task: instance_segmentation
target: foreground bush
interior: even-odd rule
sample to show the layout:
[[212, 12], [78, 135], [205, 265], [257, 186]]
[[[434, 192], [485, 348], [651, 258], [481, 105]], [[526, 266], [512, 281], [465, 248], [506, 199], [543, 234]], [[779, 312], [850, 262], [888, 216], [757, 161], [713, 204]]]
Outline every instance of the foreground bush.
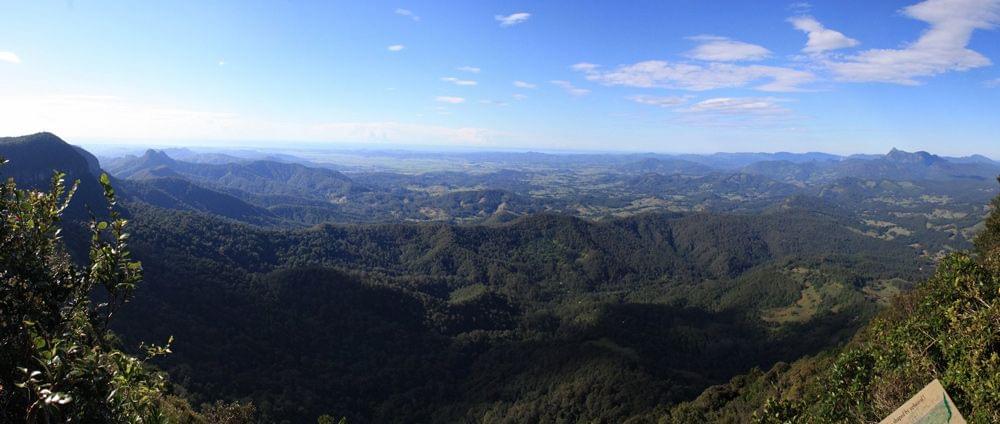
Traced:
[[[145, 346], [145, 358], [130, 356], [117, 348], [114, 337], [106, 328], [116, 311], [126, 302], [141, 279], [141, 265], [130, 258], [125, 220], [116, 213], [114, 192], [105, 174], [101, 179], [109, 207], [104, 219], [94, 218], [90, 224], [91, 241], [85, 267], [74, 264], [60, 239], [60, 218], [73, 196], [76, 184], [67, 190], [62, 173], [53, 175], [49, 191], [21, 190], [12, 179], [0, 185], [0, 422], [172, 422], [160, 406], [167, 383], [166, 376], [147, 367], [145, 360], [170, 352], [168, 347]], [[93, 302], [91, 294], [103, 301]]]

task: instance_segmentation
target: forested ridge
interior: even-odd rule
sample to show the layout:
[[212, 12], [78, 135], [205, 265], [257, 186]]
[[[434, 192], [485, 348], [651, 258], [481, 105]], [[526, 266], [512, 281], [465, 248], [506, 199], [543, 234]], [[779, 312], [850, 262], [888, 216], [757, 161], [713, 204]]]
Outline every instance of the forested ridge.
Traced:
[[954, 254], [942, 260], [933, 276], [920, 284], [911, 292], [898, 297], [844, 347], [801, 359], [790, 364], [780, 363], [765, 373], [758, 370], [707, 390], [697, 400], [674, 407], [670, 418], [677, 422], [761, 422], [765, 423], [876, 422], [887, 416], [932, 380], [939, 379], [965, 418], [972, 423], [992, 423], [1000, 421], [1000, 309], [1000, 196], [991, 202], [992, 212], [987, 218], [984, 230], [977, 236], [973, 251]]
[[[984, 213], [982, 207], [996, 192], [991, 176], [1000, 172], [1000, 164], [981, 158], [944, 158], [924, 152], [893, 151], [885, 155], [841, 158], [818, 154], [740, 154], [669, 158], [653, 155], [631, 155], [457, 154], [455, 162], [476, 161], [459, 171], [428, 169], [410, 173], [346, 169], [336, 164], [312, 162], [286, 155], [251, 156], [245, 159], [169, 149], [184, 160], [175, 159], [163, 151], [148, 150], [143, 155], [106, 158], [104, 162], [129, 200], [175, 210], [196, 211], [254, 225], [275, 228], [301, 228], [324, 223], [397, 223], [401, 222], [500, 223], [539, 213], [552, 213], [594, 220], [607, 220], [653, 212], [692, 212], [761, 213], [793, 197], [807, 198], [856, 221], [850, 227], [873, 237], [906, 239], [908, 245], [919, 244], [931, 257], [969, 246]], [[387, 154], [385, 163], [426, 160], [419, 154]]]
[[[327, 225], [300, 231], [264, 230], [195, 214], [135, 206], [134, 247], [147, 270], [148, 290], [138, 295], [120, 329], [123, 334], [174, 335], [178, 341], [164, 366], [193, 393], [253, 398], [262, 410], [299, 421], [323, 413], [344, 415], [355, 421], [456, 421], [488, 416], [516, 421], [556, 419], [555, 411], [573, 419], [625, 419], [696, 395], [703, 388], [751, 368], [814, 353], [850, 336], [878, 306], [861, 288], [879, 281], [916, 281], [921, 261], [911, 249], [844, 231], [838, 218], [806, 210], [782, 208], [763, 215], [652, 214], [599, 223], [555, 215], [537, 215], [498, 225], [457, 226], [446, 224]], [[802, 321], [764, 322], [763, 311], [796, 302], [803, 287], [797, 268], [813, 268], [824, 286], [824, 311]]]
[[[910, 242], [956, 244], [958, 226], [951, 237], [897, 232], [867, 233], [857, 228], [885, 226], [870, 216], [857, 216], [852, 209], [875, 189], [886, 199], [911, 190], [916, 197], [931, 183], [843, 181], [816, 196], [794, 192], [761, 208], [731, 212], [648, 212], [595, 220], [547, 212], [463, 224], [453, 222], [331, 223], [295, 229], [268, 220], [269, 213], [220, 188], [161, 173], [154, 178], [123, 181], [101, 176], [86, 156], [47, 133], [29, 139], [0, 139], [0, 155], [44, 152], [58, 161], [0, 166], [0, 174], [26, 180], [24, 187], [56, 193], [35, 198], [14, 182], [4, 186], [4, 303], [23, 308], [24, 281], [59, 280], [76, 290], [32, 294], [50, 311], [74, 304], [44, 330], [83, 329], [87, 337], [70, 341], [93, 346], [97, 361], [117, 358], [133, 365], [127, 380], [99, 380], [124, 370], [110, 365], [73, 374], [42, 370], [37, 383], [24, 383], [41, 359], [80, 363], [72, 350], [52, 350], [55, 338], [36, 342], [22, 318], [4, 307], [4, 353], [13, 365], [1, 370], [0, 399], [11, 422], [101, 414], [103, 422], [314, 422], [344, 416], [348, 422], [876, 422], [932, 378], [940, 378], [972, 423], [997, 420], [997, 235], [1000, 231], [996, 199], [971, 252], [948, 255], [939, 264]], [[58, 188], [50, 171], [66, 164], [80, 181], [76, 199], [91, 200], [75, 210], [72, 202], [61, 220]], [[128, 277], [113, 279], [111, 297], [94, 281], [64, 279], [113, 257]], [[435, 201], [461, 208], [480, 197], [451, 194]], [[24, 258], [31, 246], [46, 246], [27, 272]], [[927, 216], [900, 216], [900, 222], [931, 223]], [[518, 201], [501, 192], [482, 203]], [[756, 185], [756, 177], [733, 177], [732, 183]], [[47, 217], [25, 223], [26, 210]], [[48, 416], [29, 408], [40, 398]], [[114, 307], [114, 319], [107, 319], [105, 302]], [[170, 346], [149, 350], [149, 341]]]

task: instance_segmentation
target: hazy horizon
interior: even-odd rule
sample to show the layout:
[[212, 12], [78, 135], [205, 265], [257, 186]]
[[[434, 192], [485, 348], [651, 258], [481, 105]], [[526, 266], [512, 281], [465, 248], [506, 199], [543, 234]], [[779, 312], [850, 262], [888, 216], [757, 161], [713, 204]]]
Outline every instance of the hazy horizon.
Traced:
[[183, 149], [206, 152], [219, 152], [244, 150], [262, 152], [280, 152], [292, 150], [344, 152], [409, 152], [432, 153], [535, 153], [557, 155], [657, 155], [672, 156], [695, 155], [701, 156], [725, 154], [825, 154], [844, 157], [855, 155], [884, 155], [895, 149], [913, 153], [922, 151], [939, 156], [955, 158], [974, 156], [982, 156], [995, 161], [1000, 161], [1000, 156], [973, 152], [968, 154], [956, 155], [928, 150], [910, 150], [892, 146], [883, 151], [862, 151], [842, 153], [838, 152], [808, 150], [796, 151], [784, 150], [762, 151], [719, 151], [703, 152], [689, 151], [613, 150], [583, 149], [578, 150], [516, 147], [425, 145], [354, 143], [343, 142], [337, 143], [282, 141], [283, 145], [279, 146], [268, 145], [266, 141], [204, 141], [200, 142], [183, 140], [167, 143], [159, 141], [136, 141], [129, 143], [99, 140], [66, 140], [72, 144], [93, 151], [109, 151], [113, 150], [128, 151]]

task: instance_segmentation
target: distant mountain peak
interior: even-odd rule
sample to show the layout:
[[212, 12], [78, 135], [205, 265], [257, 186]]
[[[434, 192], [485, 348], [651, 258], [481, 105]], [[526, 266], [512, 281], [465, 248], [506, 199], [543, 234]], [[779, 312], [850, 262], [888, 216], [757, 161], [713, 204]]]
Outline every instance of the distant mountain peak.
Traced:
[[949, 157], [945, 158], [950, 162], [955, 163], [980, 164], [991, 165], [996, 165], [999, 163], [992, 159], [980, 154], [973, 154], [973, 155], [961, 157]]
[[46, 145], [51, 146], [59, 146], [60, 148], [64, 146], [68, 146], [70, 145], [56, 135], [49, 132], [40, 132], [34, 134], [16, 137], [0, 137], [0, 143], [9, 145], [20, 144], [30, 144], [38, 146]]
[[10, 162], [0, 168], [0, 178], [14, 177], [20, 187], [39, 189], [48, 189], [54, 171], [64, 172], [67, 185], [79, 180], [80, 184], [72, 202], [67, 216], [84, 219], [89, 215], [86, 208], [96, 211], [104, 210], [106, 206], [98, 180], [101, 170], [97, 159], [81, 148], [73, 146], [54, 134], [47, 132], [43, 132], [25, 136], [0, 138], [0, 155]]
[[175, 160], [168, 156], [165, 152], [152, 149], [148, 149], [144, 154], [141, 159], [146, 165], [156, 165], [154, 166], [170, 165], [175, 163]]
[[924, 151], [908, 152], [896, 148], [892, 148], [890, 152], [884, 157], [890, 161], [918, 164], [929, 165], [939, 162], [946, 162], [942, 157]]

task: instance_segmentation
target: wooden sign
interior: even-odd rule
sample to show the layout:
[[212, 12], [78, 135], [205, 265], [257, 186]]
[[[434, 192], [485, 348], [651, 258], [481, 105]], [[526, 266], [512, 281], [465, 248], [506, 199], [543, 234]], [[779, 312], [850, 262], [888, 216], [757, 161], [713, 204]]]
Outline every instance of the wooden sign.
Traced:
[[939, 381], [935, 379], [881, 422], [879, 424], [966, 424], [966, 422]]

